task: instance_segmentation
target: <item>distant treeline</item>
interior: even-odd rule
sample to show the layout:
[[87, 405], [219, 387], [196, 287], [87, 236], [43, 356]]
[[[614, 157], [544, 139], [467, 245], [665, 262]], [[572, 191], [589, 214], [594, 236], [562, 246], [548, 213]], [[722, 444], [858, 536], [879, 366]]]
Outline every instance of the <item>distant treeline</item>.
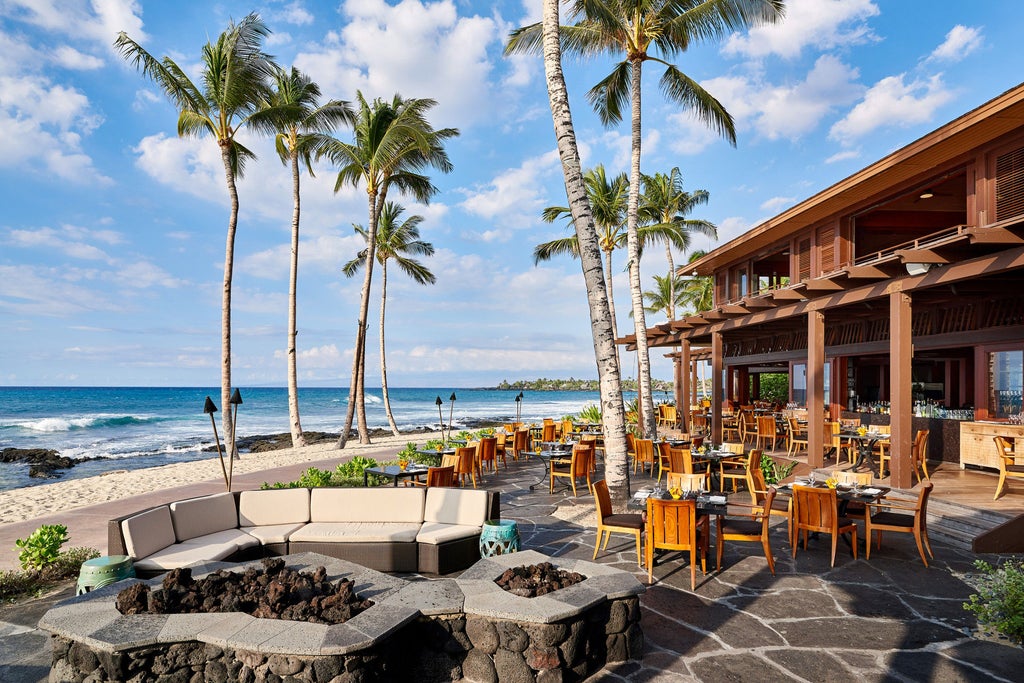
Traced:
[[[542, 378], [534, 380], [519, 380], [512, 382], [504, 380], [492, 389], [516, 391], [524, 390], [537, 391], [599, 391], [599, 385], [598, 380], [568, 378], [570, 379], [555, 379]], [[656, 392], [671, 392], [673, 388], [672, 383], [664, 380], [652, 379], [652, 389]], [[633, 379], [623, 379], [621, 383], [623, 391], [637, 391], [637, 382]]]

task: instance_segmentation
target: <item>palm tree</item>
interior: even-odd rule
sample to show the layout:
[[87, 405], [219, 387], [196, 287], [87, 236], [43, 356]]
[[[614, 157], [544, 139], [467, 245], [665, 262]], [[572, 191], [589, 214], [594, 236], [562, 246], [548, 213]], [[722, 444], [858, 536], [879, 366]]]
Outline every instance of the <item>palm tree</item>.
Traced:
[[[608, 75], [589, 91], [588, 98], [605, 126], [617, 125], [628, 100], [631, 114], [631, 148], [630, 189], [627, 207], [627, 241], [629, 273], [639, 366], [638, 378], [644, 421], [642, 433], [653, 435], [655, 428], [649, 357], [639, 269], [640, 245], [638, 237], [641, 145], [641, 98], [642, 66], [645, 61], [654, 61], [665, 66], [660, 87], [666, 98], [690, 109], [703, 121], [735, 143], [735, 130], [731, 116], [714, 97], [667, 60], [684, 51], [696, 42], [719, 39], [741, 29], [777, 21], [782, 15], [785, 0], [573, 0], [571, 14], [576, 24], [560, 27], [560, 37], [567, 50], [587, 57], [605, 53], [623, 58]], [[542, 46], [541, 23], [513, 30], [505, 53], [538, 52]]]
[[267, 101], [269, 92], [267, 81], [273, 70], [272, 58], [262, 51], [262, 42], [270, 32], [255, 12], [236, 24], [232, 22], [213, 44], [208, 42], [202, 49], [200, 80], [202, 88], [196, 86], [184, 70], [168, 56], [158, 60], [122, 31], [113, 43], [122, 56], [155, 82], [178, 110], [178, 135], [184, 137], [210, 135], [219, 146], [230, 200], [230, 213], [226, 242], [222, 298], [222, 343], [221, 388], [223, 432], [226, 443], [234, 443], [234, 428], [228, 408], [231, 395], [231, 301], [234, 245], [239, 207], [236, 179], [243, 176], [245, 161], [255, 159], [255, 155], [237, 140], [238, 132], [263, 120], [272, 120], [279, 113], [271, 109], [260, 109], [260, 103]]
[[455, 128], [434, 129], [425, 115], [437, 103], [431, 99], [404, 99], [397, 93], [389, 103], [381, 98], [368, 103], [362, 93], [357, 91], [357, 108], [353, 142], [348, 143], [333, 139], [327, 141], [318, 153], [341, 167], [335, 185], [335, 193], [347, 184], [356, 187], [365, 182], [369, 215], [364, 273], [345, 426], [340, 436], [339, 447], [344, 448], [351, 429], [354, 411], [358, 410], [358, 428], [360, 443], [370, 443], [366, 422], [363, 380], [367, 318], [379, 219], [392, 184], [399, 192], [410, 194], [424, 204], [439, 191], [420, 170], [430, 166], [448, 174], [453, 167], [443, 145], [446, 140], [459, 134]]
[[[433, 244], [420, 240], [419, 225], [423, 220], [423, 216], [415, 215], [403, 221], [399, 220], [405, 208], [392, 202], [386, 202], [379, 217], [376, 239], [376, 260], [381, 266], [381, 299], [379, 327], [382, 397], [388, 421], [394, 435], [400, 435], [391, 410], [388, 389], [385, 350], [385, 312], [387, 297], [387, 262], [393, 259], [401, 270], [419, 284], [434, 284], [437, 278], [425, 265], [407, 255], [431, 256], [434, 252]], [[364, 249], [353, 259], [343, 266], [343, 273], [351, 278], [365, 262], [368, 249]], [[352, 225], [357, 233], [368, 240], [368, 231], [360, 225]]]
[[321, 92], [319, 86], [293, 66], [290, 70], [275, 67], [272, 80], [273, 89], [263, 107], [282, 110], [283, 116], [275, 122], [275, 140], [277, 152], [283, 164], [289, 165], [292, 175], [293, 207], [291, 239], [287, 342], [286, 348], [288, 384], [289, 422], [293, 448], [306, 445], [300, 422], [297, 391], [296, 311], [300, 213], [300, 162], [313, 178], [312, 157], [326, 139], [326, 134], [341, 124], [352, 123], [354, 116], [348, 103], [340, 100], [331, 100], [320, 106]]
[[[682, 290], [678, 295], [679, 304], [687, 306], [691, 309], [691, 313], [698, 313], [710, 310], [713, 306], [713, 278], [708, 276], [689, 275], [691, 276], [681, 276], [682, 283]], [[705, 256], [707, 252], [699, 249], [690, 254], [689, 261], [691, 263]]]
[[645, 313], [665, 313], [668, 320], [674, 319], [675, 307], [686, 304], [683, 297], [684, 281], [679, 276], [672, 274], [665, 276], [654, 275], [655, 289], [646, 291], [643, 294], [645, 301]]
[[549, 101], [558, 149], [563, 170], [568, 201], [576, 228], [578, 251], [586, 285], [595, 355], [600, 385], [602, 420], [605, 442], [605, 477], [614, 500], [623, 506], [629, 497], [629, 470], [626, 458], [625, 421], [621, 390], [621, 379], [612, 321], [601, 265], [601, 255], [585, 187], [562, 68], [559, 38], [559, 0], [545, 0], [543, 6], [543, 54]]
[[[613, 250], [623, 247], [626, 240], [624, 220], [628, 190], [628, 181], [624, 173], [619, 174], [609, 181], [603, 164], [585, 172], [583, 180], [595, 225], [598, 231], [598, 241], [605, 258], [604, 274], [612, 323], [612, 334], [617, 338], [617, 327], [614, 307], [612, 257]], [[573, 235], [537, 245], [534, 250], [535, 263], [550, 260], [553, 256], [568, 254], [576, 257], [579, 253], [577, 236]], [[542, 211], [542, 219], [550, 223], [561, 217], [569, 218], [571, 226], [572, 214], [568, 207], [551, 206]]]
[[[674, 167], [668, 175], [658, 172], [653, 177], [642, 173], [643, 187], [640, 209], [641, 221], [648, 224], [648, 235], [664, 243], [668, 265], [668, 276], [663, 280], [669, 287], [666, 300], [668, 306], [666, 310], [669, 320], [675, 319], [675, 289], [677, 280], [673, 275], [675, 270], [672, 246], [684, 253], [690, 246], [692, 234], [703, 234], [717, 240], [717, 229], [714, 224], [702, 219], [691, 219], [685, 218], [696, 206], [707, 204], [709, 197], [708, 191], [701, 189], [688, 192], [683, 189], [683, 180], [679, 167]], [[645, 238], [641, 234], [641, 247], [645, 247]]]

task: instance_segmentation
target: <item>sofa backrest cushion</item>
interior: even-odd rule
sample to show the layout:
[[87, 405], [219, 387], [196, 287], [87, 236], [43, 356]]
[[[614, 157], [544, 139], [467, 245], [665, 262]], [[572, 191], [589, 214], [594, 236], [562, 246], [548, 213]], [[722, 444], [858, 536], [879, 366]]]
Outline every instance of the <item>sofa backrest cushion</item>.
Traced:
[[200, 536], [238, 527], [238, 515], [233, 494], [227, 492], [218, 494], [170, 503], [170, 509], [175, 535], [179, 542]]
[[146, 557], [175, 543], [176, 540], [169, 507], [164, 505], [121, 520], [121, 527], [127, 553], [137, 560]]
[[424, 488], [418, 487], [376, 487], [374, 488], [315, 488], [311, 490], [310, 507], [310, 522], [388, 522], [423, 523]]
[[250, 491], [244, 491], [239, 494], [238, 513], [238, 526], [266, 526], [284, 524], [307, 523], [310, 518], [310, 493], [308, 488], [294, 488], [292, 489], [277, 489]]
[[487, 518], [488, 510], [488, 490], [470, 490], [436, 487], [428, 487], [426, 494], [424, 517], [424, 522], [432, 522], [476, 526], [481, 526]]

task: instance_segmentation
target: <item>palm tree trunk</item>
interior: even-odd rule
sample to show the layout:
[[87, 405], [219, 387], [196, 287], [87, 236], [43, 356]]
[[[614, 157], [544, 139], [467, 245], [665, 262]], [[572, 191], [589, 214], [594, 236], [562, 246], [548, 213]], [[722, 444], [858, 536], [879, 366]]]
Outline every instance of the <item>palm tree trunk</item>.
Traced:
[[670, 321], [675, 319], [675, 273], [674, 262], [672, 254], [671, 244], [666, 241], [665, 247], [666, 251], [666, 257], [668, 265], [669, 289], [669, 299], [667, 313]]
[[237, 455], [234, 449], [234, 428], [230, 407], [230, 399], [232, 391], [231, 380], [231, 298], [233, 267], [233, 253], [239, 205], [234, 173], [232, 168], [229, 142], [221, 141], [220, 146], [230, 200], [230, 214], [227, 234], [224, 267], [222, 299], [222, 343], [221, 388], [222, 428], [226, 447], [230, 452], [230, 458]]
[[297, 391], [296, 313], [297, 305], [297, 280], [300, 214], [300, 176], [297, 150], [293, 148], [290, 157], [293, 180], [293, 210], [288, 315], [288, 333], [286, 353], [287, 359], [289, 421], [293, 448], [306, 445], [300, 422]]
[[378, 216], [379, 216], [375, 193], [371, 189], [368, 193], [369, 215], [367, 238], [367, 250], [364, 266], [364, 280], [361, 291], [360, 307], [358, 317], [356, 339], [353, 355], [353, 364], [345, 425], [339, 441], [339, 447], [344, 449], [352, 424], [353, 419], [358, 407], [358, 436], [361, 444], [369, 444], [370, 440], [366, 424], [364, 395], [361, 375], [365, 364], [365, 349], [368, 309], [372, 279]]
[[604, 252], [606, 262], [605, 269], [605, 277], [608, 299], [608, 305], [610, 313], [612, 325], [612, 333], [614, 338], [618, 338], [616, 316], [614, 304], [613, 288], [612, 253], [611, 249]]
[[387, 273], [386, 274], [387, 260], [382, 261], [381, 278], [381, 299], [379, 333], [380, 358], [382, 391], [382, 397], [387, 419], [394, 436], [400, 436], [400, 433], [395, 422], [391, 409], [388, 391], [386, 367], [385, 344], [385, 320]]
[[653, 401], [651, 389], [651, 367], [646, 332], [646, 324], [641, 285], [638, 227], [638, 211], [641, 182], [640, 168], [641, 148], [641, 60], [637, 59], [632, 61], [631, 78], [632, 113], [630, 182], [627, 206], [627, 248], [629, 263], [629, 276], [638, 360], [638, 406], [642, 419], [637, 425], [644, 438], [652, 438], [656, 431]]
[[613, 500], [623, 507], [629, 497], [629, 471], [626, 456], [625, 425], [619, 366], [616, 351], [613, 321], [609, 307], [609, 296], [601, 266], [601, 254], [586, 193], [562, 68], [559, 35], [559, 0], [543, 0], [543, 52], [549, 100], [559, 153], [563, 169], [568, 200], [577, 234], [580, 260], [586, 285], [596, 363], [599, 377], [606, 460], [605, 477]]

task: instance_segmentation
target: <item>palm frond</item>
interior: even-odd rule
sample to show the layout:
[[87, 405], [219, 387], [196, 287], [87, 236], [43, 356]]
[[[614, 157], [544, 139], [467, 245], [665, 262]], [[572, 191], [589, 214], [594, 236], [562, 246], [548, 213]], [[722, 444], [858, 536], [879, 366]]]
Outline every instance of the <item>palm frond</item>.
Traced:
[[533, 253], [535, 266], [542, 261], [546, 261], [558, 255], [569, 255], [577, 259], [579, 255], [579, 243], [577, 237], [575, 236], [561, 238], [540, 244], [535, 247]]
[[612, 72], [591, 89], [587, 94], [587, 99], [603, 124], [608, 127], [618, 124], [622, 119], [622, 113], [624, 109], [628, 109], [630, 98], [630, 87], [632, 68], [631, 62], [623, 61], [616, 65]]
[[660, 80], [661, 90], [667, 98], [694, 112], [698, 119], [728, 140], [732, 146], [736, 146], [736, 133], [733, 118], [720, 102], [695, 81], [684, 74], [674, 66], [668, 65]]

